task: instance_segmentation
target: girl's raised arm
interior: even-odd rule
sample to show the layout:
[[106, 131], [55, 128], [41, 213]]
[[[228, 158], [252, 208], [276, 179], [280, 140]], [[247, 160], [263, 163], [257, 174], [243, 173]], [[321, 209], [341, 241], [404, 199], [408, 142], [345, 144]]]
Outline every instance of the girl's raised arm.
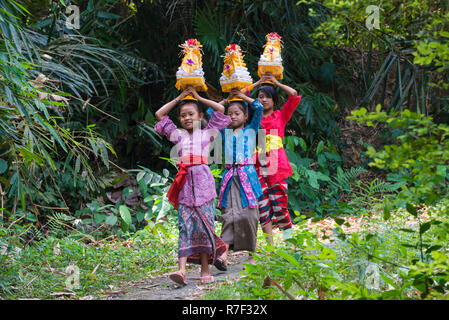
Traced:
[[259, 129], [263, 114], [263, 107], [257, 98], [251, 104], [249, 104], [254, 111], [254, 113], [251, 120], [250, 125], [253, 129], [257, 131]]
[[192, 88], [191, 94], [201, 103], [207, 106], [208, 107], [212, 108], [214, 112], [218, 112], [223, 114], [225, 110], [224, 105], [221, 104], [212, 100], [210, 100], [200, 96], [194, 88]]
[[282, 119], [285, 124], [288, 122], [299, 103], [301, 99], [296, 90], [287, 85], [281, 83], [270, 73], [265, 73], [262, 77], [263, 81], [269, 80], [275, 85], [279, 87], [280, 89], [285, 91], [289, 96], [287, 101], [284, 105], [281, 110], [281, 115]]
[[246, 102], [250, 104], [254, 101], [254, 99], [250, 97], [245, 94], [240, 90], [236, 89], [232, 89], [228, 98], [228, 100], [234, 97], [237, 97], [242, 99]]
[[181, 99], [190, 94], [192, 94], [192, 89], [193, 88], [189, 87], [182, 91], [180, 95], [174, 99], [164, 105], [158, 110], [156, 111], [155, 116], [158, 121], [160, 121], [181, 101]]
[[250, 96], [252, 90], [257, 87], [261, 85], [262, 78], [259, 79], [259, 80], [249, 86], [242, 89], [240, 91], [245, 94], [245, 95]]
[[264, 81], [268, 80], [272, 82], [278, 87], [282, 90], [286, 92], [288, 95], [292, 95], [296, 97], [298, 95], [297, 91], [293, 88], [287, 85], [281, 83], [270, 73], [266, 73], [262, 76], [261, 80], [264, 79]]

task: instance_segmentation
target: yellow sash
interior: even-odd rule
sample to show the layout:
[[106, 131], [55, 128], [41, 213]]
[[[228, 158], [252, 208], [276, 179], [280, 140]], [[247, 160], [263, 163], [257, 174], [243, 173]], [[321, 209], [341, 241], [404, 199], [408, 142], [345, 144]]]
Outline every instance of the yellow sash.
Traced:
[[[266, 136], [266, 152], [268, 152], [271, 150], [275, 150], [284, 148], [283, 147], [282, 138], [279, 136], [269, 134], [267, 135]], [[259, 153], [263, 152], [261, 151], [263, 150], [259, 147], [257, 147], [256, 150]]]

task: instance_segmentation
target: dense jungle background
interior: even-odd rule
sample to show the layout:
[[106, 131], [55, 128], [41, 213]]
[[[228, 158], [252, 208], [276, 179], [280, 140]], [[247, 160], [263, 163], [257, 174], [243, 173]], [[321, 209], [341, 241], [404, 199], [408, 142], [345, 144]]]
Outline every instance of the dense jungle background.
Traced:
[[[154, 131], [156, 109], [177, 95], [175, 73], [181, 62], [179, 44], [192, 37], [203, 43], [203, 66], [209, 90], [205, 94], [214, 101], [223, 98], [218, 80], [222, 71], [224, 47], [233, 42], [241, 46], [250, 73], [257, 80], [257, 63], [268, 32], [278, 32], [283, 39], [284, 83], [294, 87], [303, 97], [288, 126], [284, 144], [295, 174], [289, 179], [289, 209], [295, 222], [294, 231], [281, 235], [275, 248], [260, 240], [259, 263], [248, 268], [239, 285], [221, 286], [207, 299], [289, 299], [446, 299], [449, 280], [448, 230], [449, 90], [449, 0], [430, 1], [306, 0], [217, 1], [185, 0], [76, 0], [0, 0], [0, 297], [5, 300], [31, 297], [43, 299], [98, 296], [110, 286], [119, 286], [124, 281], [166, 271], [176, 265], [177, 214], [165, 196], [177, 169], [168, 159], [171, 145]], [[78, 288], [68, 290], [66, 266], [76, 265], [80, 272]], [[308, 227], [333, 221], [330, 233]], [[365, 222], [358, 230], [347, 231], [354, 218]], [[282, 286], [263, 286], [267, 275]], [[221, 166], [210, 166], [219, 184]]]

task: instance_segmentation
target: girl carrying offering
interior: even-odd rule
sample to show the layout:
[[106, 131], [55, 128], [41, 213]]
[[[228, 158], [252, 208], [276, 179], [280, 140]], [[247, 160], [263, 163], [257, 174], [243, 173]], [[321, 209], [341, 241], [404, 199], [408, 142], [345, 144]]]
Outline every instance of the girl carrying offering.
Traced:
[[[261, 155], [259, 155], [255, 165], [262, 188], [262, 196], [258, 199], [259, 203], [260, 222], [262, 227], [263, 232], [269, 235], [269, 240], [272, 244], [272, 230], [273, 226], [278, 226], [284, 230], [292, 227], [290, 215], [287, 208], [288, 200], [287, 190], [288, 192], [287, 178], [292, 175], [293, 171], [291, 167], [282, 143], [285, 127], [299, 103], [301, 99], [296, 90], [286, 85], [279, 82], [271, 73], [268, 72], [263, 74], [257, 85], [261, 84], [256, 93], [256, 97], [263, 106], [263, 116], [261, 122], [261, 128], [265, 130], [266, 136], [266, 145], [265, 149], [267, 161], [263, 161]], [[288, 99], [279, 111], [274, 109], [280, 101], [275, 87], [278, 87], [289, 95]]]
[[[282, 43], [280, 35], [275, 32], [267, 33], [263, 52], [258, 62], [258, 73], [260, 80], [253, 84], [241, 90], [248, 95], [254, 87], [258, 87], [256, 96], [263, 107], [263, 115], [260, 126], [265, 132], [266, 141], [265, 145], [260, 145], [255, 155], [255, 165], [262, 188], [262, 194], [258, 200], [260, 222], [263, 232], [267, 234], [269, 242], [273, 245], [272, 232], [273, 226], [278, 226], [284, 230], [292, 227], [291, 219], [287, 207], [288, 203], [287, 184], [287, 179], [293, 172], [282, 144], [285, 127], [301, 99], [296, 90], [277, 81], [283, 79], [283, 61], [281, 55]], [[287, 101], [280, 110], [275, 110], [279, 103], [279, 99], [276, 87], [286, 92], [289, 96]]]
[[[263, 108], [257, 99], [250, 98], [237, 89], [233, 89], [227, 99], [219, 103], [228, 104], [227, 112], [232, 121], [228, 129], [220, 130], [224, 146], [225, 167], [219, 193], [218, 207], [223, 213], [217, 218], [222, 224], [221, 237], [231, 250], [238, 251], [246, 250], [254, 253], [256, 247], [257, 233], [259, 217], [257, 198], [263, 193], [260, 184], [253, 162], [253, 155], [256, 143], [256, 136], [262, 116]], [[215, 266], [221, 270], [226, 270], [226, 264], [227, 252], [215, 262]], [[248, 117], [249, 112], [247, 104], [251, 107], [254, 113], [248, 124]], [[253, 263], [255, 262], [250, 254], [248, 262]]]
[[[213, 264], [217, 259], [227, 251], [227, 245], [214, 233], [215, 205], [214, 200], [217, 196], [215, 189], [215, 181], [208, 165], [209, 145], [213, 141], [218, 130], [226, 127], [231, 121], [230, 117], [223, 114], [224, 108], [221, 104], [201, 97], [192, 86], [188, 86], [178, 97], [164, 105], [155, 114], [158, 121], [154, 129], [176, 145], [175, 152], [179, 158], [179, 171], [167, 195], [170, 201], [178, 211], [178, 227], [179, 231], [178, 250], [178, 257], [179, 271], [170, 274], [170, 279], [179, 284], [186, 285], [185, 275], [187, 262], [201, 265], [201, 282], [206, 283], [214, 281], [209, 269], [209, 264]], [[178, 129], [168, 116], [169, 112], [178, 104], [178, 118], [182, 129]], [[215, 111], [213, 115], [207, 124], [203, 118], [204, 114], [199, 103], [206, 105]]]

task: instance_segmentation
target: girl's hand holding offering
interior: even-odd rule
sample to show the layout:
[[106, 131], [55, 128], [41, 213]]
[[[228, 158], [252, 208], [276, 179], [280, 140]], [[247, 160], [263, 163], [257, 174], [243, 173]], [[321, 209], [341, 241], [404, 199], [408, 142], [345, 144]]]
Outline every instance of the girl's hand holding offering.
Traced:
[[297, 91], [293, 88], [287, 85], [281, 83], [269, 72], [265, 72], [261, 78], [262, 83], [266, 81], [269, 81], [273, 83], [273, 85], [278, 87], [289, 95], [297, 96], [298, 95]]
[[243, 93], [243, 92], [236, 88], [233, 89], [232, 89], [228, 98], [228, 101], [233, 98], [236, 97], [237, 97], [249, 103], [251, 103], [255, 100]]
[[278, 80], [271, 74], [273, 73], [267, 72], [266, 73], [265, 72], [261, 78], [261, 81], [262, 83], [268, 81], [269, 81], [278, 86], [279, 84]]
[[190, 87], [186, 87], [179, 95], [175, 100], [177, 100], [177, 102], [178, 102], [190, 94], [191, 94], [191, 87], [189, 86]]
[[189, 88], [191, 88], [191, 92], [192, 96], [198, 100], [202, 99], [201, 98], [201, 97], [196, 90], [192, 87]]
[[241, 97], [242, 93], [243, 94], [239, 89], [235, 88], [234, 88], [232, 89], [231, 89], [228, 99], [228, 100], [233, 98], [236, 97]]

